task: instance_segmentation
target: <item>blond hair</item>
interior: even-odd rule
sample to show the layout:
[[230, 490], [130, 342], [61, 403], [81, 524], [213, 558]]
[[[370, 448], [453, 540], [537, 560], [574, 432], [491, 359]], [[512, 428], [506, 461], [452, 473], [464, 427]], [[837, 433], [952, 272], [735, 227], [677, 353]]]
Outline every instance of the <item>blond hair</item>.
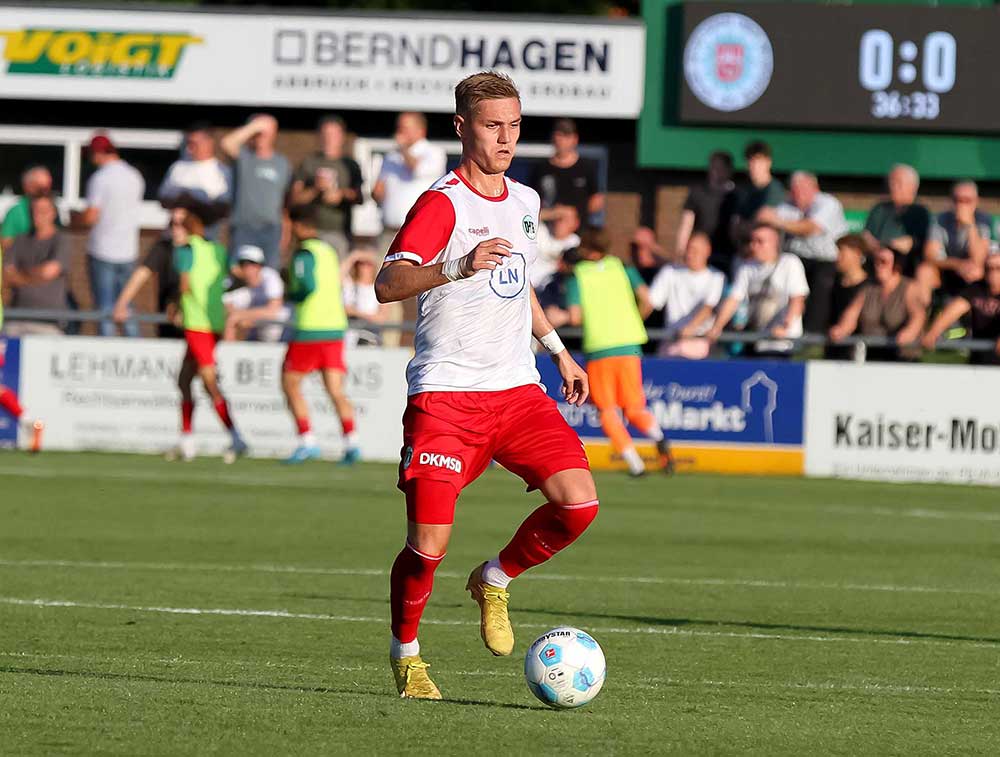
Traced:
[[473, 115], [478, 104], [485, 100], [510, 99], [517, 99], [520, 103], [520, 94], [512, 79], [506, 74], [491, 70], [470, 75], [458, 83], [455, 89], [456, 114], [463, 116]]

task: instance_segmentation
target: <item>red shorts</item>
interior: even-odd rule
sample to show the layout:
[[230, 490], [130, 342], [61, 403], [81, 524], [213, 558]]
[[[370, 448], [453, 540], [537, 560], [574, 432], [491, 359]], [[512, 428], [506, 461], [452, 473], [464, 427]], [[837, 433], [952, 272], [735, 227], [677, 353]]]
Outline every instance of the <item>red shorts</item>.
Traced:
[[426, 392], [410, 396], [403, 419], [404, 439], [398, 486], [403, 490], [408, 480], [429, 479], [452, 484], [458, 492], [479, 477], [493, 459], [523, 479], [531, 489], [539, 488], [551, 475], [566, 469], [590, 469], [582, 442], [560, 414], [555, 402], [535, 384], [496, 392]]
[[185, 359], [190, 356], [199, 368], [214, 366], [216, 363], [214, 351], [220, 337], [214, 333], [208, 332], [185, 330], [184, 333], [187, 344], [187, 352]]
[[310, 373], [316, 370], [335, 370], [346, 374], [346, 367], [343, 356], [344, 346], [342, 339], [331, 341], [297, 341], [289, 342], [283, 366], [284, 372]]

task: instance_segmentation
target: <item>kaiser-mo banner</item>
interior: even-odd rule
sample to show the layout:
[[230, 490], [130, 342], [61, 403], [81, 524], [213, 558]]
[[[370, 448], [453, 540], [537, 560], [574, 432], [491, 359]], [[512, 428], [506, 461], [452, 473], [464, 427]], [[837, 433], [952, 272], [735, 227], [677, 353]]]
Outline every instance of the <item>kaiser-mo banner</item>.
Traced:
[[[684, 361], [645, 359], [643, 363], [644, 387], [651, 412], [671, 442], [680, 471], [703, 471], [782, 474], [802, 474], [805, 364], [758, 361]], [[548, 393], [558, 400], [561, 412], [584, 441], [592, 466], [622, 470], [625, 466], [604, 435], [598, 411], [591, 403], [579, 408], [565, 404], [560, 397], [560, 379], [551, 361], [544, 357], [537, 362]], [[630, 430], [644, 459], [655, 460], [655, 450], [635, 428]]]
[[814, 362], [809, 364], [806, 471], [808, 475], [866, 479], [910, 481], [940, 481], [1000, 485], [1000, 368], [941, 365], [887, 365]]
[[191, 13], [173, 11], [5, 6], [0, 14], [0, 98], [55, 99], [288, 106], [336, 109], [416, 110], [453, 113], [455, 83], [469, 73], [491, 68], [509, 73], [520, 87], [526, 115], [636, 118], [641, 110], [644, 81], [645, 29], [640, 23], [601, 20], [538, 21], [517, 17], [474, 17], [451, 19], [399, 15], [234, 13]]
[[[27, 412], [46, 421], [45, 442], [46, 449], [122, 451], [160, 453], [176, 445], [179, 431], [179, 396], [176, 382], [185, 343], [171, 340], [31, 336], [20, 340], [20, 395]], [[234, 419], [248, 442], [252, 456], [284, 457], [296, 446], [296, 431], [279, 386], [285, 345], [273, 344], [225, 342], [217, 350], [221, 382]], [[401, 421], [406, 399], [405, 366], [411, 353], [407, 349], [360, 348], [347, 351], [347, 391], [354, 404], [362, 456], [370, 460], [398, 462], [402, 440]], [[307, 378], [303, 386], [317, 437], [325, 457], [339, 459], [344, 447], [339, 421], [316, 373]], [[229, 438], [216, 416], [211, 402], [196, 380], [195, 436], [199, 454], [218, 455], [229, 445]]]

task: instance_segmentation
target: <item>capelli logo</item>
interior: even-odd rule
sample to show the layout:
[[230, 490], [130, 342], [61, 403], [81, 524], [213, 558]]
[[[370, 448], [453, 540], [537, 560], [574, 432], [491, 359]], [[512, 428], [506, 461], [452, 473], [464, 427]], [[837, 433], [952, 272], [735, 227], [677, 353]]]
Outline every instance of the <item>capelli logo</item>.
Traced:
[[489, 235], [490, 231], [488, 226], [485, 226], [477, 228], [468, 228], [468, 233], [475, 236], [485, 237]]

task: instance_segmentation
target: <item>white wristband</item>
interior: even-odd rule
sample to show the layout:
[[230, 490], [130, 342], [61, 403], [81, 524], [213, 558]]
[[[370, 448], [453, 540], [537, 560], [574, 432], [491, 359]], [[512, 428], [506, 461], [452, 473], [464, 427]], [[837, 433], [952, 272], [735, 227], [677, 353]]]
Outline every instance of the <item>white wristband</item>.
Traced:
[[442, 269], [442, 273], [449, 281], [453, 282], [465, 278], [461, 271], [462, 263], [462, 258], [450, 259], [443, 262]]
[[566, 349], [561, 339], [555, 330], [553, 330], [539, 338], [540, 343], [550, 354], [555, 355]]

